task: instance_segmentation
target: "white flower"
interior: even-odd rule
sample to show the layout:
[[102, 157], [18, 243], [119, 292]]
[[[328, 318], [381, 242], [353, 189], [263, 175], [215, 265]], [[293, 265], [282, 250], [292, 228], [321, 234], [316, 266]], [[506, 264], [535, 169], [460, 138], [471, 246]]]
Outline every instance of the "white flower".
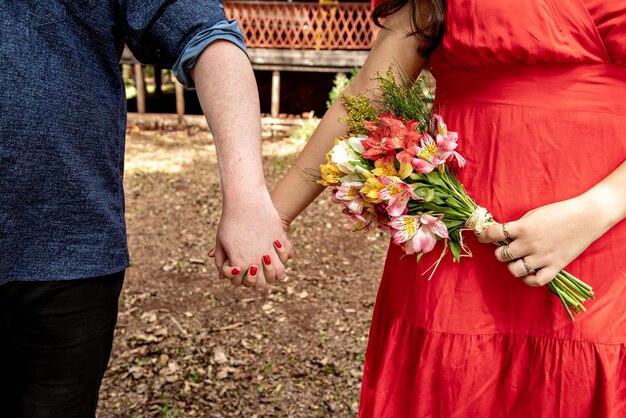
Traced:
[[362, 154], [364, 150], [364, 146], [362, 145], [362, 141], [368, 137], [364, 135], [359, 135], [361, 136], [353, 137], [349, 138], [348, 141], [349, 144], [353, 149], [355, 151], [359, 154]]
[[[345, 185], [350, 183], [361, 182], [365, 181], [365, 177], [358, 175], [359, 174], [355, 171], [355, 174], [348, 174], [343, 176], [339, 179], [341, 184]], [[355, 166], [355, 170], [359, 169], [359, 166]]]
[[341, 172], [348, 174], [353, 174], [355, 170], [355, 166], [360, 162], [360, 153], [363, 152], [363, 147], [361, 144], [361, 139], [358, 137], [348, 138], [348, 141], [341, 141], [332, 148], [331, 157], [332, 162], [336, 164]]

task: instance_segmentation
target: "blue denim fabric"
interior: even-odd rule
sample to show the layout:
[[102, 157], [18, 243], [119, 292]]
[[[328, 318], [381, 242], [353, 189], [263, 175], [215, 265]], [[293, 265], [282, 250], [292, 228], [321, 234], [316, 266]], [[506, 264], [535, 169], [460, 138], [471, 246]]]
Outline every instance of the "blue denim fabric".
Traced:
[[128, 264], [122, 183], [126, 118], [124, 87], [118, 62], [125, 41], [139, 60], [169, 68], [180, 58], [188, 43], [198, 35], [225, 20], [222, 4], [216, 0], [3, 0], [0, 4], [0, 74], [3, 84], [0, 94], [0, 282], [75, 279], [102, 276], [123, 270]]

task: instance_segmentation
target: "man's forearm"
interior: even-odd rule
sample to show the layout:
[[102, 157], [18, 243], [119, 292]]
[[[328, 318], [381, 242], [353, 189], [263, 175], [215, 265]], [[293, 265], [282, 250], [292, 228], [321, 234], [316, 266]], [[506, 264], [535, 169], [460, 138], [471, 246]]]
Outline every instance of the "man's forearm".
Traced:
[[260, 110], [257, 86], [252, 68], [248, 59], [243, 51], [232, 43], [225, 41], [216, 41], [208, 46], [201, 54], [192, 72], [200, 102], [215, 141], [222, 185], [226, 205], [252, 194], [265, 191], [261, 153], [261, 129]]

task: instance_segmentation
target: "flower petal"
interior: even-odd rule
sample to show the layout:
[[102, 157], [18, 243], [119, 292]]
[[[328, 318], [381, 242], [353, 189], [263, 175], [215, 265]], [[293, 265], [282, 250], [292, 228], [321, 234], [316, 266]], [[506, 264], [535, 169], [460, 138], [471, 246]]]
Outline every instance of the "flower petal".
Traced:
[[435, 167], [434, 165], [427, 161], [423, 160], [419, 158], [413, 158], [413, 159], [411, 163], [416, 172], [424, 174], [427, 174], [433, 171]]
[[436, 239], [434, 234], [427, 228], [420, 227], [413, 238], [413, 244], [417, 249], [419, 246], [419, 252], [427, 253], [431, 251], [434, 247], [436, 243]]
[[433, 224], [429, 227], [432, 232], [437, 235], [443, 238], [447, 239], [449, 236], [447, 228], [444, 222], [443, 222], [439, 220]]
[[391, 198], [390, 204], [387, 208], [387, 212], [388, 212], [390, 216], [395, 217], [403, 215], [406, 209], [410, 196], [405, 193], [401, 193]]
[[367, 138], [366, 136], [360, 135], [361, 136], [353, 137], [349, 138], [348, 141], [349, 145], [353, 148], [354, 151], [358, 153], [362, 153], [364, 151], [364, 147], [361, 141]]
[[418, 218], [414, 216], [407, 215], [403, 215], [392, 219], [389, 223], [389, 226], [394, 230], [393, 234], [395, 243], [398, 244], [405, 242], [409, 240], [413, 237], [419, 226]]
[[404, 179], [408, 177], [412, 174], [413, 170], [413, 168], [409, 161], [408, 163], [401, 163], [400, 165], [400, 169], [398, 173], [401, 179]]

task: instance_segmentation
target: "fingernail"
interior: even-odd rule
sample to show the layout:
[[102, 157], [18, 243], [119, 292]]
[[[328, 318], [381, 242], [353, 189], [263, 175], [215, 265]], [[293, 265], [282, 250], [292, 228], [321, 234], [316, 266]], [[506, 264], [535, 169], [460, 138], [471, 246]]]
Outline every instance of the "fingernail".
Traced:
[[240, 271], [239, 269], [235, 267], [231, 270], [231, 274], [234, 276], [238, 275]]
[[251, 266], [249, 270], [249, 275], [252, 276], [256, 276], [257, 272], [257, 267], [255, 266]]
[[281, 248], [283, 247], [281, 242], [278, 240], [277, 239], [274, 243], [274, 244], [277, 248]]
[[215, 250], [214, 248], [212, 248], [208, 251], [207, 255], [210, 257], [213, 257]]
[[265, 255], [264, 254], [263, 259], [264, 264], [269, 265], [271, 265], [271, 259], [269, 255]]

